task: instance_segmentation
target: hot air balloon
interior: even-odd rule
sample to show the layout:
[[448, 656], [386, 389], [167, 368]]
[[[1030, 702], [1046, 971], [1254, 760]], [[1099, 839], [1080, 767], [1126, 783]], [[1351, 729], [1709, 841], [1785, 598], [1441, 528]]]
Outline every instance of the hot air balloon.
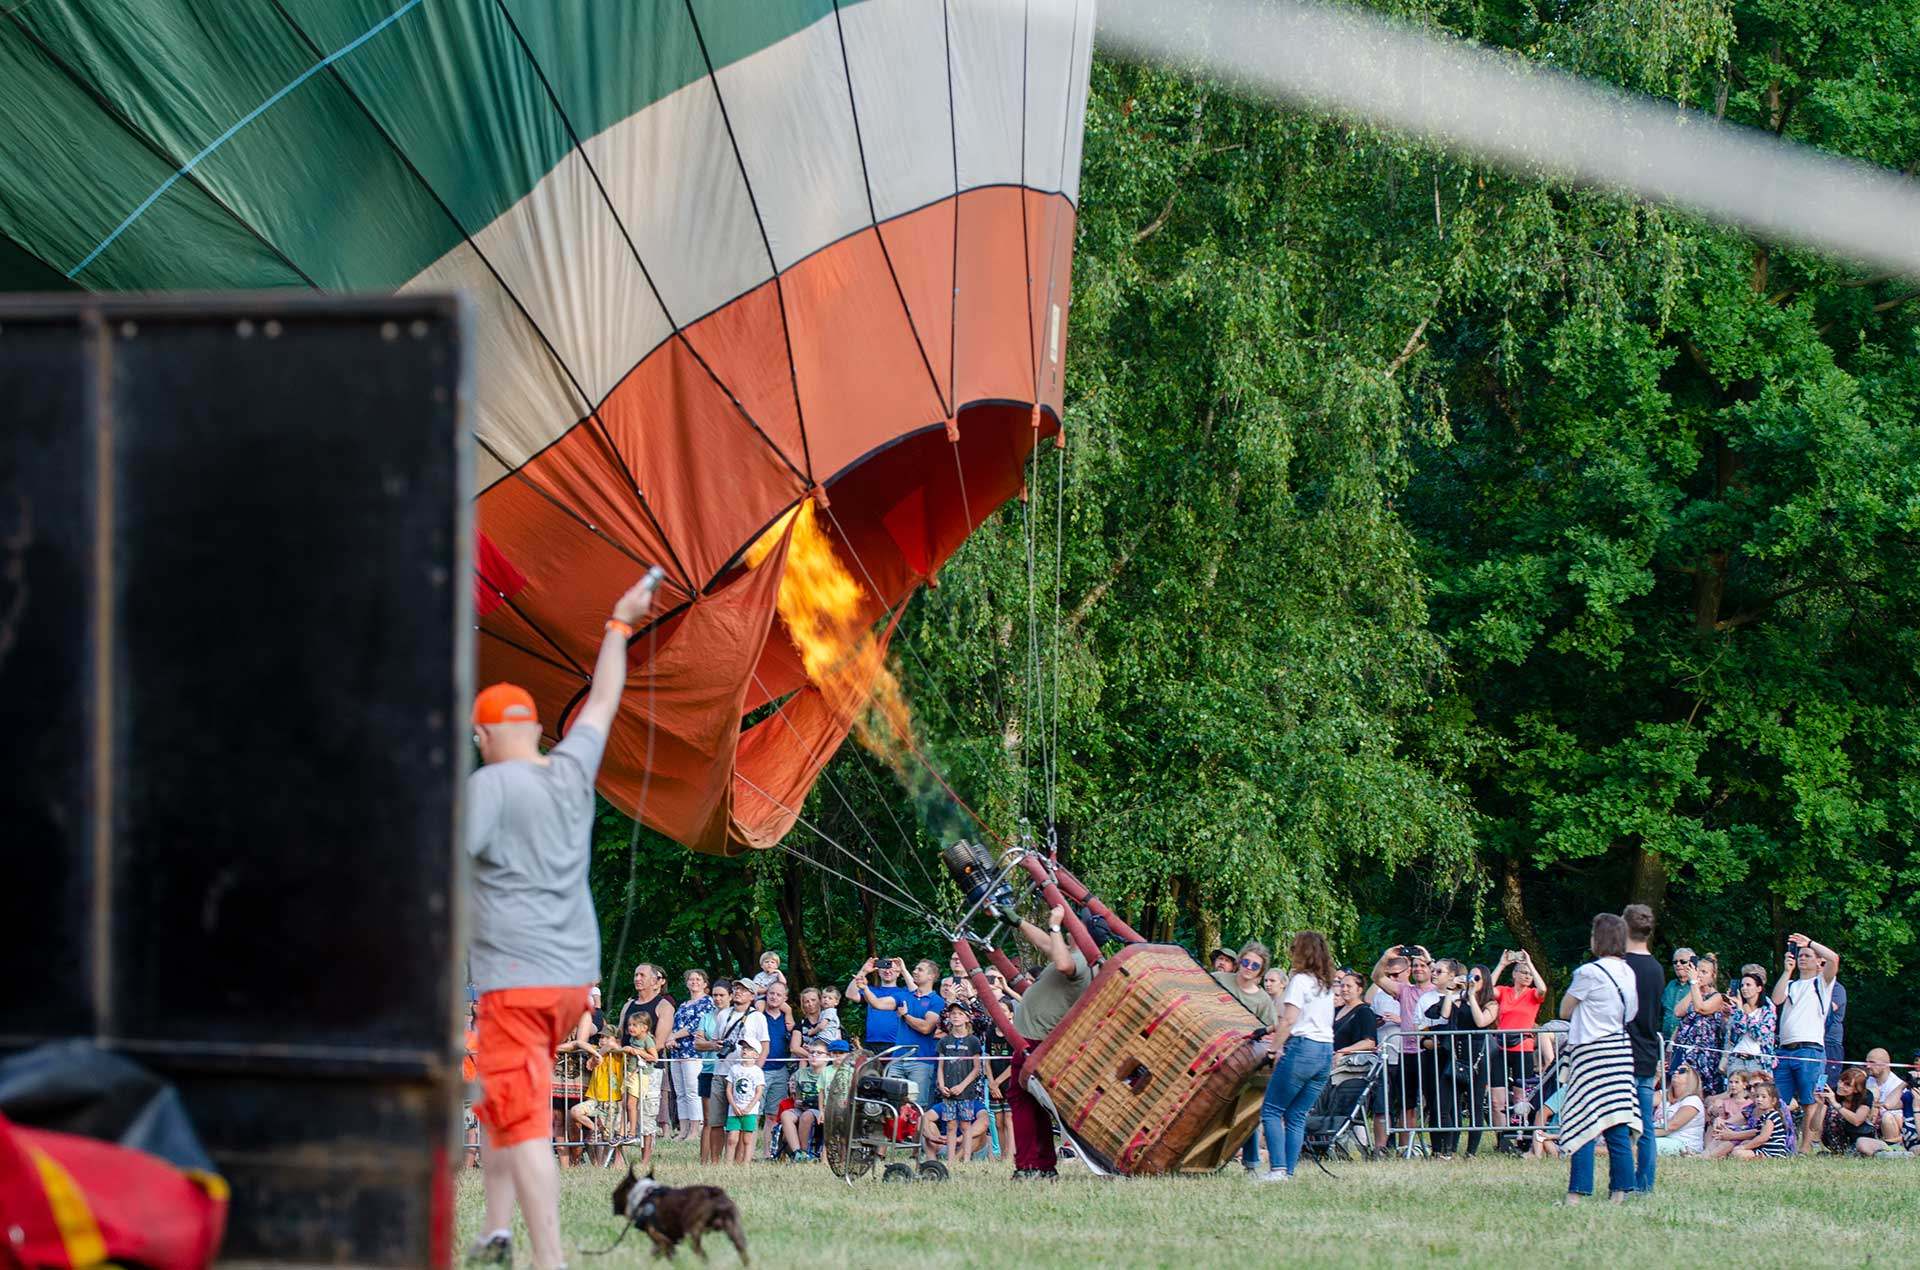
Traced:
[[175, 288], [462, 289], [474, 311], [478, 633], [481, 675], [527, 685], [557, 737], [583, 694], [609, 601], [649, 564], [666, 568], [659, 621], [634, 641], [629, 692], [600, 775], [608, 799], [691, 848], [721, 853], [778, 842], [850, 725], [848, 706], [812, 680], [778, 606], [797, 537], [823, 538], [858, 580], [851, 619], [868, 626], [897, 611], [995, 508], [1019, 492], [1028, 456], [1059, 435], [1065, 330], [1094, 5], [1088, 0], [41, 0], [0, 17], [0, 283], [114, 290]]

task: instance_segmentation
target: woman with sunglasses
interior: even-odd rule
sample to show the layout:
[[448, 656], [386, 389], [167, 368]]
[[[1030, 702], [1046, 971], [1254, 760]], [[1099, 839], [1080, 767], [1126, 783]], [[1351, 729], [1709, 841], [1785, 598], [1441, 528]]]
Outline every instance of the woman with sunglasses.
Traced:
[[[1249, 941], [1239, 950], [1235, 972], [1231, 975], [1216, 971], [1211, 976], [1258, 1019], [1260, 1026], [1270, 1033], [1275, 1029], [1278, 1017], [1274, 1000], [1263, 987], [1263, 979], [1271, 960], [1268, 948], [1258, 941]], [[1257, 1124], [1242, 1149], [1242, 1163], [1250, 1175], [1259, 1172], [1260, 1159], [1259, 1155], [1260, 1131]]]
[[[1489, 1031], [1498, 1019], [1498, 1007], [1493, 997], [1490, 972], [1483, 964], [1466, 968], [1450, 957], [1434, 964], [1434, 983], [1442, 995], [1427, 1011], [1434, 1029], [1444, 1034], [1431, 1040], [1436, 1096], [1430, 1112], [1438, 1123], [1480, 1125], [1487, 1092]], [[1459, 1133], [1442, 1130], [1430, 1133], [1433, 1154], [1441, 1159], [1453, 1156]], [[1468, 1132], [1467, 1155], [1476, 1155], [1482, 1134], [1478, 1128]]]
[[1767, 970], [1758, 964], [1749, 963], [1742, 966], [1737, 990], [1739, 995], [1728, 1016], [1723, 1072], [1728, 1075], [1738, 1072], [1763, 1075], [1771, 1079], [1776, 1063], [1777, 1039], [1777, 1012], [1767, 993]]
[[1683, 967], [1676, 958], [1676, 971], [1683, 979], [1685, 990], [1673, 1008], [1677, 1022], [1669, 1055], [1669, 1069], [1677, 1073], [1682, 1067], [1690, 1068], [1699, 1079], [1701, 1100], [1709, 1103], [1726, 1092], [1726, 1075], [1722, 1068], [1730, 1006], [1726, 995], [1717, 987], [1717, 959], [1710, 954], [1698, 956]]
[[[1496, 1026], [1500, 1032], [1490, 1052], [1489, 1091], [1493, 1124], [1500, 1126], [1508, 1125], [1508, 1104], [1514, 1090], [1524, 1090], [1536, 1075], [1536, 1035], [1539, 1013], [1546, 999], [1546, 984], [1526, 951], [1505, 950], [1492, 970], [1493, 996], [1497, 1011]], [[1500, 984], [1499, 979], [1511, 969], [1512, 984]], [[1508, 1138], [1508, 1145], [1518, 1147], [1517, 1141]]]

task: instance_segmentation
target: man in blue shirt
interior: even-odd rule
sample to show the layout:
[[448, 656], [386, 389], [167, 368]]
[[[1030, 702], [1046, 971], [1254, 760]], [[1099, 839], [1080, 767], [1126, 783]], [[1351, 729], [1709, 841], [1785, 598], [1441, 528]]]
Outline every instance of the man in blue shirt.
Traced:
[[764, 1154], [763, 1146], [769, 1137], [777, 1140], [780, 1102], [788, 1096], [793, 1070], [790, 1039], [794, 1034], [794, 1016], [787, 1000], [787, 983], [776, 981], [767, 986], [760, 1008], [766, 1019], [768, 1045], [763, 1060], [766, 1081], [761, 1114], [760, 1134], [756, 1137], [755, 1154]]
[[895, 1043], [914, 1047], [913, 1059], [897, 1062], [900, 1069], [896, 1074], [911, 1076], [917, 1090], [916, 1099], [923, 1108], [931, 1105], [935, 1083], [934, 1077], [941, 1025], [947, 1002], [936, 990], [939, 968], [931, 960], [923, 960], [914, 967], [912, 989], [901, 1004], [900, 1029]]
[[[900, 1028], [900, 1010], [903, 999], [911, 996], [911, 989], [900, 984], [901, 962], [896, 958], [876, 959], [870, 957], [849, 984], [846, 998], [863, 1006], [863, 1047], [876, 1053], [898, 1043]], [[869, 986], [869, 978], [877, 973], [880, 980], [879, 986]]]

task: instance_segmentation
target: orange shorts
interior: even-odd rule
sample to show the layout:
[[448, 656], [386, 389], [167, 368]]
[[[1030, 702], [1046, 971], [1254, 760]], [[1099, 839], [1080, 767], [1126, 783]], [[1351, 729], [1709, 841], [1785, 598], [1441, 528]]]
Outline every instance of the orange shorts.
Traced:
[[557, 1046], [573, 1034], [589, 1003], [587, 986], [510, 988], [483, 993], [478, 999], [476, 1066], [482, 1093], [473, 1108], [476, 1119], [486, 1128], [489, 1146], [501, 1148], [548, 1136], [553, 1065]]

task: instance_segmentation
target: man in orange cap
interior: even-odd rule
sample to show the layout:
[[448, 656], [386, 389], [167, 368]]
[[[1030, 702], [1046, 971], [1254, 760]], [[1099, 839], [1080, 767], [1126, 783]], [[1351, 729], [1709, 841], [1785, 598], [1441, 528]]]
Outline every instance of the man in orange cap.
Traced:
[[544, 755], [539, 747], [543, 731], [532, 695], [514, 684], [493, 684], [478, 695], [473, 712], [474, 740], [484, 762], [467, 784], [466, 837], [474, 868], [470, 971], [479, 992], [476, 1064], [482, 1092], [473, 1112], [488, 1134], [484, 1159], [485, 1232], [468, 1253], [469, 1263], [512, 1265], [511, 1224], [516, 1199], [526, 1221], [535, 1265], [543, 1270], [561, 1265], [557, 1172], [548, 1134], [552, 1066], [556, 1047], [575, 1030], [601, 969], [598, 927], [588, 883], [595, 775], [626, 683], [628, 638], [649, 611], [659, 575], [656, 570], [620, 597], [607, 622], [590, 689], [566, 737]]

